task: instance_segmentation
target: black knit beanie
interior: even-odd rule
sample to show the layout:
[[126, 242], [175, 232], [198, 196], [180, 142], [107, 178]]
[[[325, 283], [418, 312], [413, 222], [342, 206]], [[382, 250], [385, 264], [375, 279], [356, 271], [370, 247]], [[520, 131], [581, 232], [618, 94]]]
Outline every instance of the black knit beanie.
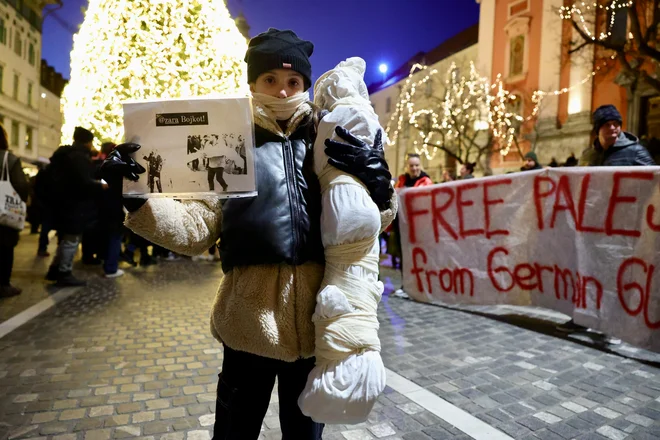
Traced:
[[622, 124], [622, 119], [621, 115], [617, 109], [614, 105], [603, 105], [596, 109], [593, 114], [592, 118], [594, 133], [598, 133], [601, 127], [605, 124], [610, 121], [617, 121]]
[[309, 41], [301, 40], [292, 30], [279, 30], [271, 27], [269, 30], [256, 36], [251, 39], [244, 59], [248, 67], [248, 82], [255, 82], [259, 75], [270, 70], [282, 68], [289, 68], [301, 74], [304, 79], [305, 91], [311, 86], [311, 64], [309, 58], [313, 54], [314, 45]]
[[75, 142], [86, 144], [93, 141], [94, 137], [94, 134], [90, 131], [84, 128], [80, 127], [75, 127], [73, 138]]

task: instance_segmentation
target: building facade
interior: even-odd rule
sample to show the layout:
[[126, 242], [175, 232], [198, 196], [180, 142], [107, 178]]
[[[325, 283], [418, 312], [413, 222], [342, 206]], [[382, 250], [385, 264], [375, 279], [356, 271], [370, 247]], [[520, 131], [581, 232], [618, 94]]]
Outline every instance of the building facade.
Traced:
[[[660, 99], [655, 91], [647, 87], [628, 84], [617, 61], [607, 63], [609, 54], [589, 46], [570, 54], [571, 42], [582, 41], [570, 22], [562, 19], [558, 13], [565, 0], [475, 0], [480, 4], [479, 43], [479, 69], [494, 82], [500, 74], [507, 90], [520, 97], [521, 106], [517, 110], [528, 119], [536, 106], [531, 98], [536, 90], [546, 93], [538, 109], [538, 114], [522, 127], [523, 150], [534, 149], [542, 164], [548, 164], [554, 157], [560, 164], [572, 154], [578, 156], [591, 145], [591, 113], [603, 104], [614, 104], [622, 114], [624, 129], [641, 137], [660, 138]], [[516, 153], [503, 157], [494, 156], [493, 167], [498, 172], [517, 170], [520, 165], [520, 157]], [[607, 14], [593, 15], [587, 19], [602, 31], [608, 20]], [[599, 31], [592, 29], [593, 34], [597, 35]]]
[[60, 73], [56, 72], [53, 67], [49, 66], [45, 60], [41, 60], [41, 66], [40, 85], [39, 108], [39, 127], [38, 150], [38, 158], [43, 161], [45, 159], [51, 157], [58, 146], [61, 138], [62, 124], [62, 115], [60, 102], [62, 91], [67, 82]]
[[0, 121], [8, 132], [10, 148], [28, 162], [37, 160], [41, 155], [39, 151], [40, 137], [39, 133], [40, 125], [41, 88], [41, 49], [42, 37], [41, 32], [42, 10], [45, 5], [59, 3], [55, 0], [0, 0]]
[[[422, 107], [436, 108], [444, 95], [446, 74], [453, 64], [463, 71], [469, 68], [470, 63], [476, 61], [478, 54], [478, 37], [479, 27], [475, 25], [450, 38], [429, 52], [420, 52], [390, 74], [381, 82], [369, 86], [370, 99], [382, 127], [390, 127], [390, 131], [396, 130], [396, 107], [401, 97], [401, 93], [408, 78], [412, 67], [416, 64], [428, 66], [426, 70], [412, 74], [412, 81], [418, 81], [429, 75], [428, 81], [423, 84], [423, 90], [417, 90], [415, 104]], [[394, 176], [404, 173], [406, 155], [417, 151], [415, 142], [418, 136], [409, 124], [403, 124], [396, 143], [385, 150], [386, 159]], [[439, 149], [428, 155], [422, 154], [421, 159], [424, 169], [434, 181], [440, 181], [443, 169], [448, 168], [456, 173], [456, 162]], [[430, 75], [428, 72], [436, 70], [438, 74]]]

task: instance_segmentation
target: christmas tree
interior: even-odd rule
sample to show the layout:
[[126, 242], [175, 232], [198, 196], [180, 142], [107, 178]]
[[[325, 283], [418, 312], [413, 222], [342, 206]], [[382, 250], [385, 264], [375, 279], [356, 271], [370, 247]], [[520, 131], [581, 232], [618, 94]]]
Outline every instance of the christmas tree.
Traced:
[[246, 38], [240, 32], [222, 0], [90, 0], [79, 32], [75, 35], [71, 59], [71, 79], [63, 91], [62, 102], [64, 121], [61, 142], [70, 144], [74, 126], [82, 126], [94, 131], [100, 141], [123, 141], [123, 117], [122, 102], [130, 100], [247, 94], [246, 69], [243, 59], [247, 46]]

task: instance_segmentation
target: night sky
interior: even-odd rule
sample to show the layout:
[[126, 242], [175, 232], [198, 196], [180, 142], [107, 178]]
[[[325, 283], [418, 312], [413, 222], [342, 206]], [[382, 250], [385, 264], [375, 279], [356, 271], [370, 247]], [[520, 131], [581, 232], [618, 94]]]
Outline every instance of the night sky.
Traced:
[[[239, 0], [228, 0], [229, 10], [234, 17], [243, 12], [250, 26], [250, 37], [273, 27], [293, 30], [302, 38], [310, 40], [316, 45], [312, 59], [313, 79], [348, 57], [359, 56], [366, 60], [368, 70], [366, 77], [367, 84], [382, 80], [382, 74], [377, 70], [380, 63], [387, 63], [391, 72], [419, 51], [428, 51], [453, 35], [478, 22], [479, 5], [473, 0]], [[43, 27], [43, 57], [68, 79], [69, 75], [69, 55], [72, 45], [72, 32], [76, 31], [83, 18], [81, 7], [86, 6], [88, 0], [63, 0], [64, 7], [46, 18]]]

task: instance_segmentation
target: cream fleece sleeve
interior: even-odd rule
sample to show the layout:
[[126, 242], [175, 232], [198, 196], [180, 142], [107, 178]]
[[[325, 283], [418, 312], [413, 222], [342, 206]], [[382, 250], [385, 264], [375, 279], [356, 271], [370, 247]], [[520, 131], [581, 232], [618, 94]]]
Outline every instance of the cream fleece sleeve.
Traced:
[[221, 203], [219, 199], [199, 200], [187, 200], [179, 202], [172, 199], [164, 199], [151, 198], [137, 211], [128, 214], [125, 225], [135, 233], [158, 245], [177, 253], [192, 256], [199, 255], [209, 248], [219, 237], [221, 230], [222, 214]]

